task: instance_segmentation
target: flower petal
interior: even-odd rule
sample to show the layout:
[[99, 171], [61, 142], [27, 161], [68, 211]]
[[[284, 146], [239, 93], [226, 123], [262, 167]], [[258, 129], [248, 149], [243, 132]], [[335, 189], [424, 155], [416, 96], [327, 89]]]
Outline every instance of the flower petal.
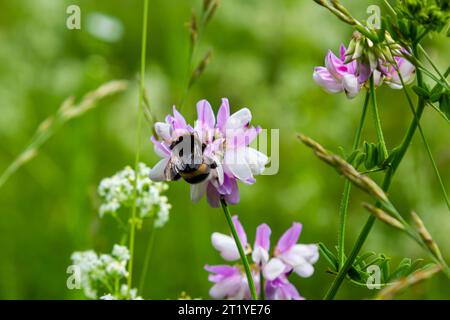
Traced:
[[291, 228], [288, 229], [282, 236], [278, 242], [275, 250], [276, 250], [277, 253], [281, 254], [285, 252], [294, 246], [297, 242], [301, 232], [302, 228], [302, 224], [295, 222], [294, 222]]
[[314, 272], [314, 268], [311, 264], [307, 263], [303, 263], [298, 265], [293, 269], [295, 273], [296, 273], [301, 277], [302, 277], [306, 278], [311, 276]]
[[356, 65], [355, 70], [357, 70], [358, 77], [358, 81], [361, 85], [361, 83], [365, 83], [369, 78], [371, 74], [371, 70], [369, 65], [362, 63], [357, 62]]
[[292, 267], [294, 271], [303, 277], [307, 277], [311, 276], [314, 271], [313, 264], [317, 261], [319, 257], [319, 253], [317, 245], [313, 244], [307, 245], [301, 244], [297, 244], [290, 249], [279, 256], [284, 262]]
[[167, 141], [171, 139], [172, 132], [172, 128], [170, 124], [161, 122], [156, 122], [154, 128], [155, 126], [155, 131], [158, 136]]
[[285, 276], [281, 276], [273, 281], [267, 281], [265, 291], [266, 289], [266, 298], [269, 300], [303, 300], [304, 298], [300, 296], [295, 286], [290, 283]]
[[228, 277], [217, 283], [210, 289], [209, 293], [212, 298], [217, 299], [223, 299], [223, 298], [235, 295], [240, 289], [241, 287], [241, 276], [239, 275], [235, 275]]
[[250, 168], [253, 175], [258, 175], [262, 174], [265, 169], [265, 166], [268, 162], [268, 157], [264, 154], [253, 148], [246, 148], [246, 160]]
[[253, 262], [259, 265], [264, 265], [268, 262], [269, 258], [269, 252], [263, 248], [259, 246], [254, 248], [253, 249], [252, 254], [252, 258]]
[[169, 148], [168, 148], [161, 142], [157, 140], [156, 139], [156, 138], [152, 136], [151, 139], [152, 142], [154, 146], [154, 151], [161, 157], [165, 157], [163, 158], [170, 156], [171, 152]]
[[213, 273], [207, 278], [212, 282], [217, 282], [223, 279], [223, 278], [231, 276], [239, 273], [239, 269], [237, 267], [226, 265], [205, 265], [204, 267], [207, 272]]
[[403, 58], [396, 57], [397, 64], [400, 72], [396, 71], [393, 65], [392, 68], [391, 77], [387, 83], [392, 89], [402, 89], [402, 81], [400, 80], [399, 72], [401, 76], [404, 83], [409, 84], [414, 80], [415, 74], [415, 66], [405, 59]]
[[229, 194], [226, 194], [225, 197], [226, 202], [233, 205], [239, 203], [240, 199], [240, 195], [236, 179], [230, 179], [230, 190]]
[[209, 102], [206, 100], [202, 100], [197, 103], [198, 124], [202, 127], [210, 128], [214, 128], [215, 124], [215, 118], [214, 113]]
[[325, 58], [325, 66], [326, 68], [335, 79], [341, 79], [343, 75], [345, 75], [346, 74], [348, 70], [347, 69], [341, 60], [330, 50], [329, 50]]
[[327, 91], [331, 93], [337, 93], [342, 91], [343, 89], [342, 84], [335, 79], [329, 72], [326, 68], [322, 67], [316, 67], [314, 70], [313, 76], [313, 80], [320, 86]]
[[152, 168], [151, 169], [149, 173], [149, 178], [153, 181], [166, 181], [165, 170], [168, 164], [170, 157], [169, 159], [168, 157], [161, 160]]
[[345, 61], [346, 48], [344, 44], [341, 43], [339, 52], [340, 56], [340, 60], [343, 61]]
[[230, 130], [227, 131], [226, 144], [226, 148], [232, 148], [237, 149], [240, 147], [245, 147], [249, 146], [262, 131], [261, 127], [255, 127], [251, 126], [253, 127]]
[[208, 180], [207, 180], [200, 183], [195, 184], [191, 184], [190, 191], [190, 195], [191, 199], [194, 203], [199, 201], [206, 191], [208, 183]]
[[218, 250], [221, 256], [224, 260], [230, 261], [234, 261], [239, 259], [240, 257], [236, 244], [233, 238], [227, 235], [215, 232], [214, 232], [211, 237], [212, 244], [216, 250]]
[[243, 227], [239, 220], [237, 215], [234, 215], [232, 218], [233, 223], [235, 227], [242, 246], [244, 249], [247, 245], [247, 236]]
[[246, 153], [245, 148], [235, 149], [229, 150], [225, 153], [224, 158], [224, 163], [227, 168], [233, 176], [241, 180], [245, 180], [253, 178], [252, 172], [249, 166], [246, 161]]
[[247, 126], [251, 120], [252, 116], [250, 110], [247, 108], [243, 108], [231, 115], [228, 119], [225, 126], [227, 130], [232, 130], [239, 129], [243, 128]]
[[273, 280], [277, 278], [282, 274], [283, 274], [286, 268], [285, 264], [279, 259], [277, 258], [272, 258], [263, 268], [263, 274], [265, 279], [269, 280]]
[[227, 98], [222, 98], [222, 103], [219, 109], [217, 116], [217, 126], [219, 130], [223, 133], [224, 133], [225, 126], [227, 121], [230, 116], [230, 111], [229, 102]]
[[258, 226], [256, 232], [256, 237], [254, 245], [255, 248], [260, 247], [266, 250], [267, 252], [270, 248], [270, 241], [271, 231], [270, 227], [266, 224], [265, 223]]
[[173, 115], [174, 115], [173, 119], [173, 123], [174, 129], [186, 129], [187, 124], [184, 118], [177, 110], [175, 106], [173, 106]]
[[220, 205], [220, 195], [218, 191], [215, 186], [211, 183], [209, 183], [207, 187], [207, 201], [209, 205], [213, 208], [218, 208]]
[[360, 85], [357, 78], [353, 75], [351, 74], [347, 74], [343, 76], [342, 82], [344, 89], [345, 92], [348, 98], [353, 98], [358, 94], [360, 89]]

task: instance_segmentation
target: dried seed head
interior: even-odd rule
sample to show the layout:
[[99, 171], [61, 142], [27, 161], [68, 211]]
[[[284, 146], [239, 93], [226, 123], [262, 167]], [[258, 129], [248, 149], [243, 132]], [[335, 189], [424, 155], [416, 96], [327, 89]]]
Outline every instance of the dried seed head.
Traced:
[[333, 154], [329, 152], [318, 143], [312, 139], [302, 134], [299, 134], [298, 137], [305, 145], [312, 149], [315, 155], [320, 159], [332, 166], [340, 173], [361, 189], [375, 197], [377, 199], [383, 202], [388, 202], [388, 197], [384, 192], [373, 180], [366, 176], [361, 174], [351, 165], [343, 159], [338, 156]]
[[442, 255], [439, 248], [437, 244], [433, 239], [431, 235], [418, 215], [414, 212], [412, 212], [411, 215], [415, 224], [417, 230], [421, 238], [424, 242], [426, 245], [437, 258], [441, 260], [442, 259]]
[[433, 265], [432, 267], [418, 270], [406, 277], [402, 278], [396, 282], [392, 285], [385, 288], [377, 295], [376, 299], [379, 300], [392, 299], [395, 295], [399, 293], [403, 290], [415, 284], [425, 280], [431, 277], [443, 269], [440, 265]]
[[212, 0], [204, 0], [203, 3], [203, 12], [206, 12], [209, 8]]
[[367, 203], [363, 203], [363, 207], [366, 209], [378, 219], [389, 225], [401, 230], [405, 230], [405, 228], [403, 224], [399, 221], [385, 212], [385, 211], [372, 205]]
[[212, 56], [212, 50], [208, 51], [198, 65], [194, 70], [191, 76], [188, 87], [191, 87], [201, 75], [204, 71], [209, 63], [210, 60]]
[[188, 25], [189, 27], [190, 37], [191, 45], [195, 44], [197, 40], [198, 36], [198, 27], [196, 15], [193, 11], [192, 13], [191, 19]]
[[210, 6], [210, 8], [205, 19], [205, 25], [212, 19], [218, 8], [220, 4], [220, 0], [215, 0]]

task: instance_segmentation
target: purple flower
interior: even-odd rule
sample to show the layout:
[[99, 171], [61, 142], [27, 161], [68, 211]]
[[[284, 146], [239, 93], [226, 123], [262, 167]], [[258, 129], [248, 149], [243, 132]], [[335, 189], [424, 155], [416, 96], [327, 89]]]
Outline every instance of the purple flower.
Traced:
[[266, 281], [265, 289], [266, 299], [271, 300], [305, 300], [298, 292], [294, 285], [289, 282], [286, 276], [281, 276], [271, 281]]
[[[254, 274], [255, 283], [259, 283], [259, 275], [261, 272], [265, 280], [265, 291], [267, 299], [303, 299], [299, 294], [296, 289], [288, 280], [288, 276], [294, 272], [303, 277], [308, 277], [312, 275], [314, 271], [313, 264], [319, 259], [319, 254], [317, 245], [313, 244], [306, 245], [297, 243], [302, 227], [301, 223], [293, 223], [292, 227], [285, 232], [278, 242], [274, 250], [272, 258], [270, 256], [270, 242], [271, 228], [266, 224], [262, 224], [257, 227], [255, 241], [252, 249], [248, 243], [247, 236], [244, 229], [239, 221], [237, 216], [233, 216], [233, 223], [237, 231], [239, 239], [247, 254], [251, 254], [254, 264], [251, 268]], [[216, 273], [216, 276], [210, 276], [209, 280], [215, 283], [210, 293], [213, 298], [236, 297], [237, 287], [243, 290], [242, 286], [246, 288], [245, 295], [239, 294], [239, 296], [249, 297], [248, 292], [248, 287], [245, 275], [242, 270], [236, 267], [228, 267], [233, 268], [234, 272], [220, 273], [221, 277], [217, 276], [217, 269], [212, 270], [210, 266], [205, 266], [208, 272]], [[232, 237], [218, 232], [212, 234], [211, 240], [215, 249], [218, 250], [223, 259], [229, 261], [237, 261], [240, 257], [236, 245]], [[220, 294], [217, 294], [217, 288], [221, 289]]]
[[280, 266], [280, 261], [284, 266], [284, 270], [280, 270], [282, 267], [275, 268], [271, 268], [270, 278], [275, 278], [279, 276], [279, 274], [293, 271], [302, 277], [310, 277], [314, 271], [313, 264], [316, 263], [319, 257], [318, 247], [314, 244], [304, 245], [306, 244], [297, 244], [302, 228], [302, 224], [294, 222], [291, 228], [286, 231], [279, 240], [275, 248], [273, 261], [268, 261], [269, 266], [272, 262], [274, 267]]
[[[211, 273], [208, 278], [211, 282], [215, 283], [209, 292], [210, 296], [215, 299], [223, 299], [225, 298], [233, 300], [249, 300], [251, 296], [245, 272], [238, 267], [225, 265], [216, 265], [212, 266], [206, 265], [204, 269]], [[259, 288], [259, 277], [255, 273], [253, 276], [256, 287]]]
[[[338, 93], [344, 91], [349, 99], [355, 97], [363, 86], [367, 86], [368, 79], [373, 75], [375, 86], [381, 86], [384, 82], [393, 89], [401, 89], [402, 86], [400, 78], [395, 66], [390, 62], [380, 59], [374, 58], [374, 62], [370, 64], [361, 62], [359, 59], [355, 59], [345, 64], [346, 56], [346, 49], [344, 45], [341, 45], [339, 58], [329, 50], [325, 58], [325, 67], [315, 67], [313, 75], [314, 81], [330, 93]], [[398, 65], [399, 71], [405, 84], [409, 84], [414, 80], [415, 72], [415, 67], [403, 57], [395, 56], [394, 58]], [[407, 49], [402, 49], [403, 53], [407, 53]]]
[[[250, 110], [246, 108], [241, 109], [231, 115], [228, 100], [224, 98], [217, 114], [217, 120], [208, 101], [202, 100], [197, 103], [197, 111], [198, 117], [194, 127], [189, 126], [183, 117], [174, 106], [172, 115], [167, 116], [165, 122], [157, 122], [154, 128], [159, 139], [152, 137], [155, 152], [163, 158], [151, 169], [150, 178], [155, 181], [173, 180], [182, 177], [191, 184], [191, 199], [196, 203], [206, 192], [208, 203], [213, 207], [218, 207], [222, 198], [229, 204], [235, 204], [239, 202], [239, 193], [237, 181], [241, 181], [247, 184], [255, 183], [255, 176], [263, 172], [268, 160], [266, 155], [249, 146], [261, 131], [261, 127], [254, 127], [249, 124], [252, 118]], [[185, 154], [181, 155], [177, 146], [187, 137], [193, 140], [191, 154], [196, 153], [196, 158], [194, 159]], [[193, 177], [199, 167], [203, 170], [201, 174]]]
[[362, 84], [367, 80], [369, 73], [369, 69], [363, 65], [359, 65], [356, 61], [352, 61], [346, 64], [344, 63], [346, 50], [345, 46], [341, 43], [340, 51], [340, 55], [338, 58], [330, 49], [325, 58], [325, 67], [315, 67], [313, 75], [314, 81], [327, 91], [331, 93], [338, 93], [344, 91], [348, 98], [354, 98], [360, 90]]
[[[413, 82], [415, 77], [415, 66], [403, 57], [398, 57], [394, 57], [397, 65], [388, 64], [385, 70], [384, 77], [384, 82], [393, 89], [401, 89], [403, 88], [401, 80], [399, 74], [400, 73], [402, 79], [405, 85], [409, 84]], [[398, 70], [396, 69], [398, 65]]]
[[[232, 237], [218, 232], [214, 232], [211, 237], [212, 244], [216, 250], [218, 250], [223, 259], [228, 261], [232, 261], [239, 260], [240, 256], [235, 242]], [[245, 231], [242, 226], [236, 215], [231, 218], [235, 227], [240, 241], [243, 248], [247, 248], [248, 243], [247, 242], [247, 237]]]
[[266, 224], [262, 224], [257, 227], [256, 237], [252, 254], [252, 259], [256, 264], [260, 265], [264, 265], [268, 262], [269, 258], [270, 240], [271, 231], [270, 227]]

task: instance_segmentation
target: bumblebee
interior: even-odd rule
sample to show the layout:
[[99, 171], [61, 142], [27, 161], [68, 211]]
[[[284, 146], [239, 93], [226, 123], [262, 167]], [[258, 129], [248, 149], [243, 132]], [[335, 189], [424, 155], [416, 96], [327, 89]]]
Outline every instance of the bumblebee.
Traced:
[[195, 184], [203, 182], [209, 177], [211, 170], [217, 167], [216, 163], [203, 155], [207, 144], [203, 144], [196, 133], [189, 133], [179, 137], [179, 138], [170, 145], [171, 155], [169, 162], [165, 170], [165, 176], [167, 180], [178, 180], [182, 178], [187, 182], [191, 184]]

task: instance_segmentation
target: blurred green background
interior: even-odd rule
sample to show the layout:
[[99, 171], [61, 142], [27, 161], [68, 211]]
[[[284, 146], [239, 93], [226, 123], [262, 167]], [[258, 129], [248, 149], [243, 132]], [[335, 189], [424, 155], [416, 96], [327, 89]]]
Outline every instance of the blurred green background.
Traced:
[[[86, 1], [21, 0], [0, 1], [0, 171], [4, 170], [23, 149], [42, 120], [55, 111], [68, 95], [80, 95], [111, 79], [129, 79], [131, 86], [125, 93], [107, 99], [91, 112], [70, 122], [44, 145], [37, 157], [17, 172], [0, 190], [0, 299], [50, 299], [83, 298], [82, 292], [65, 288], [71, 252], [93, 248], [100, 252], [110, 252], [113, 244], [119, 242], [119, 233], [112, 219], [99, 219], [97, 213], [99, 201], [96, 191], [99, 181], [134, 162], [138, 72], [139, 68], [142, 2], [137, 0]], [[362, 105], [363, 94], [350, 101], [343, 95], [328, 95], [312, 81], [313, 66], [322, 65], [328, 47], [336, 52], [341, 42], [347, 43], [353, 31], [311, 0], [224, 0], [201, 40], [197, 61], [209, 48], [213, 48], [213, 58], [205, 73], [191, 91], [183, 111], [189, 120], [194, 120], [195, 102], [206, 97], [217, 110], [221, 97], [228, 97], [233, 110], [246, 106], [251, 108], [254, 122], [265, 128], [280, 128], [280, 170], [276, 176], [259, 176], [254, 186], [241, 185], [241, 203], [231, 208], [232, 214], [239, 214], [252, 243], [257, 225], [266, 221], [272, 228], [272, 244], [295, 220], [303, 223], [302, 243], [323, 242], [333, 248], [337, 238], [338, 208], [344, 181], [295, 139], [295, 132], [305, 132], [336, 152], [339, 146], [350, 149]], [[157, 231], [144, 298], [177, 298], [183, 290], [193, 297], [207, 298], [210, 286], [203, 265], [223, 262], [211, 245], [210, 236], [213, 231], [228, 232], [222, 211], [209, 208], [204, 200], [197, 204], [190, 203], [187, 183], [171, 183], [168, 196], [173, 206], [169, 223]], [[201, 0], [151, 0], [150, 5], [146, 87], [154, 113], [161, 119], [180, 101], [185, 83], [189, 40], [186, 25], [193, 7], [198, 13], [201, 7]], [[450, 218], [422, 143], [416, 136], [394, 182], [389, 195], [403, 212], [417, 209], [449, 260]], [[378, 90], [382, 121], [388, 146], [392, 148], [399, 143], [412, 117], [402, 92], [384, 87]], [[410, 239], [377, 222], [363, 250], [386, 253], [395, 265], [404, 257], [418, 258], [427, 256]], [[450, 176], [449, 126], [431, 109], [427, 109], [422, 123], [448, 191]], [[326, 263], [321, 259], [317, 264], [314, 276], [307, 279], [291, 276], [300, 293], [308, 299], [321, 299], [333, 278], [326, 271]], [[415, 287], [399, 298], [450, 298], [449, 280], [440, 275]], [[359, 204], [368, 197], [354, 189], [351, 199], [346, 246], [349, 250], [368, 215]], [[425, 47], [441, 69], [446, 68], [450, 51], [448, 38], [436, 36], [425, 40]], [[100, 37], [91, 31], [99, 26], [88, 27], [94, 13], [101, 13], [116, 18], [120, 27], [113, 38]], [[72, 3], [81, 7], [82, 30], [66, 29], [66, 9]], [[337, 298], [371, 298], [375, 292], [346, 283], [342, 287]], [[158, 160], [149, 141], [151, 129], [146, 125], [143, 131], [142, 160], [151, 166]], [[137, 237], [136, 274], [140, 273], [149, 232], [146, 224]], [[358, 18], [366, 18], [366, 7], [374, 1], [342, 1]], [[364, 133], [365, 140], [376, 140], [370, 121]]]

